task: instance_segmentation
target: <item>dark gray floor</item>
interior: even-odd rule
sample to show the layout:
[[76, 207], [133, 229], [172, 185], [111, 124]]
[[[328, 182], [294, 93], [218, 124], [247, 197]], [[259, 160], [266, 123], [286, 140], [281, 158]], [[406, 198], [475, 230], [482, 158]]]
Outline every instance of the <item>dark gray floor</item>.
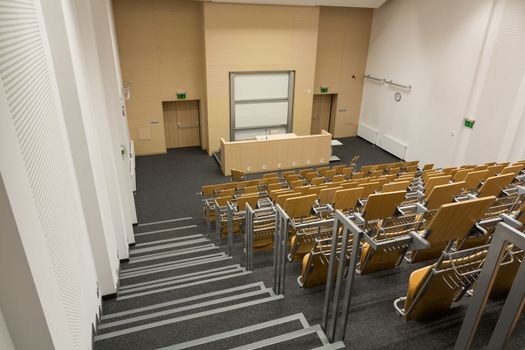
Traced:
[[[453, 347], [466, 307], [461, 305], [439, 318], [432, 320], [406, 322], [396, 315], [392, 306], [393, 300], [406, 292], [408, 277], [412, 271], [421, 266], [403, 264], [399, 269], [357, 277], [350, 315], [346, 343], [348, 348], [369, 349], [449, 349]], [[137, 193], [136, 200], [139, 222], [145, 222], [192, 216], [183, 225], [197, 225], [184, 231], [184, 235], [205, 232], [200, 199], [196, 194], [202, 185], [229, 181], [221, 173], [218, 164], [198, 148], [173, 149], [164, 155], [137, 157]], [[251, 312], [226, 322], [248, 325], [252, 319], [281, 317], [293, 313], [303, 312], [311, 325], [319, 323], [324, 293], [323, 288], [300, 289], [295, 281], [300, 272], [300, 265], [296, 263], [288, 265], [286, 299], [272, 306], [263, 306], [253, 309], [264, 316], [257, 317]], [[346, 163], [356, 154], [361, 155], [360, 165], [381, 163], [395, 161], [395, 157], [359, 138], [342, 138], [343, 146], [335, 148], [335, 153]], [[480, 326], [473, 349], [485, 348], [503, 302], [490, 302]], [[271, 254], [256, 255], [255, 274], [233, 284], [237, 285], [261, 280], [271, 287]], [[185, 337], [190, 330], [185, 328], [176, 332], [165, 327], [154, 331], [153, 336], [159, 338], [158, 345], [168, 344], [176, 337]], [[525, 349], [525, 323], [520, 321], [508, 349]], [[125, 304], [118, 304], [110, 301], [104, 304], [105, 310], [118, 311], [120, 307], [137, 306], [133, 300]], [[188, 295], [206, 293], [211, 286], [196, 286], [190, 291], [185, 291]], [[224, 317], [211, 318], [204, 326], [221, 329], [222, 325], [214, 325], [213, 322], [224, 322]], [[290, 342], [288, 348], [301, 349], [301, 344]], [[219, 287], [227, 288], [233, 285], [229, 280]], [[241, 245], [237, 243], [235, 251], [240, 255]], [[108, 348], [118, 348], [114, 343], [108, 343]], [[228, 348], [223, 343], [219, 348]]]

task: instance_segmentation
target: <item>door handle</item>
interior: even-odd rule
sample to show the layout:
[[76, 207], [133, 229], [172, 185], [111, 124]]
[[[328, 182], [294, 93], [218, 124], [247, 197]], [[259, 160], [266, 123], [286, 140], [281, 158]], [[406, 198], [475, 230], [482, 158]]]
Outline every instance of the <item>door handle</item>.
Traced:
[[185, 126], [181, 125], [179, 121], [177, 121], [177, 123], [178, 127], [182, 129], [189, 128], [195, 128], [199, 126], [199, 122], [197, 121], [198, 122], [194, 125], [187, 125]]

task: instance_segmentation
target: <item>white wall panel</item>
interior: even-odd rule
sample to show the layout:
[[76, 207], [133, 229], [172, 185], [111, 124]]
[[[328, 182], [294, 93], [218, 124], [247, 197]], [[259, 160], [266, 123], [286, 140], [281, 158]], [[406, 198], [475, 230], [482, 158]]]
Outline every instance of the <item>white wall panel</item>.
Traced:
[[235, 92], [234, 98], [237, 101], [259, 99], [271, 99], [282, 98], [284, 99], [288, 98], [289, 78], [289, 73], [269, 73], [265, 74], [238, 74], [234, 76]]
[[287, 125], [288, 115], [288, 102], [266, 102], [262, 103], [244, 103], [235, 105], [235, 128], [243, 128], [263, 126], [268, 126]]
[[0, 165], [7, 192], [27, 255], [30, 267], [35, 277], [35, 284], [43, 305], [50, 332], [57, 349], [83, 349], [91, 347], [91, 325], [97, 312], [98, 301], [95, 271], [75, 176], [70, 147], [57, 88], [39, 2], [2, 0], [0, 4], [10, 9], [0, 12], [0, 106], [2, 113], [0, 132], [2, 141]]

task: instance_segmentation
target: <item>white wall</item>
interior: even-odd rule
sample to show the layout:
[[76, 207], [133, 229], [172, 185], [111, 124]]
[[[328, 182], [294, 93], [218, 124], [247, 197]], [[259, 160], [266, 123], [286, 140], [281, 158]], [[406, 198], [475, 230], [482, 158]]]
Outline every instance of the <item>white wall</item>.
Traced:
[[13, 343], [5, 322], [2, 311], [0, 309], [0, 348], [6, 350], [15, 350]]
[[[382, 78], [391, 79], [413, 87], [411, 92], [366, 80], [360, 118], [360, 124], [379, 131], [379, 145], [383, 136], [389, 136], [407, 145], [406, 159], [418, 159], [424, 162], [434, 162], [440, 166], [473, 162], [503, 160], [509, 157], [522, 158], [524, 154], [499, 153], [503, 143], [502, 137], [491, 138], [495, 132], [499, 135], [505, 135], [505, 127], [513, 117], [518, 123], [524, 111], [515, 96], [523, 76], [524, 67], [522, 58], [523, 44], [523, 0], [496, 0], [496, 7], [493, 0], [430, 0], [426, 1], [410, 0], [389, 0], [374, 13], [366, 73]], [[463, 118], [468, 115], [475, 117], [478, 122], [473, 130], [463, 127]], [[500, 29], [507, 31], [506, 41], [497, 40], [497, 45], [491, 46], [491, 39]], [[514, 10], [503, 21], [501, 27], [499, 17], [504, 11], [496, 11], [498, 7], [513, 6]], [[493, 57], [488, 60], [487, 79], [478, 79], [484, 72], [483, 68], [486, 57]], [[523, 150], [525, 144], [518, 145], [519, 141], [514, 136], [516, 128], [511, 126], [511, 140]], [[393, 94], [398, 91], [402, 93], [402, 100], [395, 103]], [[480, 103], [475, 102], [477, 94], [481, 94]]]

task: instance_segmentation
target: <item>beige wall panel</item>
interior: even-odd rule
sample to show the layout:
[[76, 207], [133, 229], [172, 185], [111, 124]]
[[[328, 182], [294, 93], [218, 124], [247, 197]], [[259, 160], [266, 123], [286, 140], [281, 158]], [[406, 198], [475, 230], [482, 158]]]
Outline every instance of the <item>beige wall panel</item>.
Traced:
[[[176, 100], [176, 92], [183, 90], [187, 92], [187, 99], [200, 100], [201, 125], [206, 126], [206, 106], [204, 58], [204, 41], [202, 3], [188, 0], [113, 0], [114, 12], [123, 79], [131, 85], [131, 99], [127, 101], [130, 135], [135, 142], [137, 155], [161, 153], [166, 152], [162, 102]], [[137, 141], [137, 128], [146, 126], [151, 127], [152, 139], [147, 141]], [[203, 140], [203, 146], [207, 147], [207, 140]]]
[[357, 8], [343, 8], [321, 7], [320, 11], [315, 86], [315, 93], [319, 92], [320, 86], [325, 85], [329, 87], [329, 93], [337, 93], [337, 112], [335, 118], [334, 137], [356, 136], [363, 86], [363, 76], [365, 72], [373, 10]]
[[312, 91], [314, 86], [317, 45], [317, 32], [319, 13], [319, 8], [311, 7], [270, 6], [204, 3], [204, 11], [207, 99], [208, 117], [209, 151], [219, 150], [221, 137], [228, 141], [230, 137], [229, 92], [229, 72], [248, 71], [296, 70], [293, 122], [293, 131], [300, 135], [309, 135], [312, 103]]

